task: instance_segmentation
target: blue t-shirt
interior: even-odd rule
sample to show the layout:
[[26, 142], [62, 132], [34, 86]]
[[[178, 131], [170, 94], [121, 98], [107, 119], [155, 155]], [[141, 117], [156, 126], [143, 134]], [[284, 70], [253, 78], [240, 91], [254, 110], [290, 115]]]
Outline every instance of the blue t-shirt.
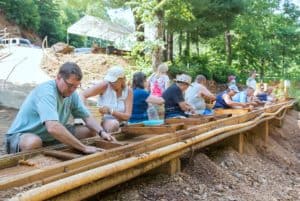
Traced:
[[57, 88], [55, 80], [51, 80], [40, 85], [35, 88], [27, 97], [23, 103], [16, 117], [6, 135], [13, 135], [17, 133], [33, 133], [37, 135], [41, 138], [43, 142], [49, 142], [55, 140], [47, 131], [46, 127], [44, 123], [47, 121], [59, 121], [61, 124], [66, 125], [71, 114], [75, 118], [85, 118], [91, 115], [84, 105], [78, 95], [75, 91], [70, 97], [63, 98], [60, 94]]
[[145, 90], [140, 88], [137, 88], [133, 90], [133, 108], [132, 112], [131, 117], [129, 120], [130, 123], [136, 123], [148, 120], [147, 112], [148, 104], [145, 100], [149, 97], [150, 93]]
[[169, 118], [179, 116], [186, 116], [186, 115], [182, 109], [180, 108], [179, 103], [185, 101], [183, 95], [183, 94], [179, 87], [175, 83], [169, 87], [163, 94], [162, 97], [164, 98], [165, 102], [165, 118]]
[[247, 95], [246, 91], [242, 91], [238, 93], [233, 96], [232, 99], [234, 102], [245, 103], [247, 102]]
[[214, 109], [218, 109], [218, 108], [222, 109], [221, 108], [225, 109], [229, 109], [230, 108], [229, 104], [228, 106], [222, 96], [227, 92], [225, 91], [226, 92], [222, 92], [218, 94], [216, 98], [216, 102], [213, 108]]

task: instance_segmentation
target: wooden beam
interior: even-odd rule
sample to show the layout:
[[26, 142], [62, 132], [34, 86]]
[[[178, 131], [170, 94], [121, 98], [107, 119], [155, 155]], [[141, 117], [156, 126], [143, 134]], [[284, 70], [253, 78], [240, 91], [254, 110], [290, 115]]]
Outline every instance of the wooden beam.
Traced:
[[112, 149], [118, 147], [125, 145], [124, 144], [116, 142], [111, 142], [104, 140], [100, 139], [96, 139], [98, 140], [95, 140], [95, 146], [96, 146], [103, 149]]
[[[250, 130], [249, 133], [251, 133], [252, 137], [248, 138], [253, 142], [258, 139], [262, 139], [265, 145], [266, 145], [268, 141], [269, 131], [269, 120], [267, 120], [259, 124], [255, 127]], [[273, 118], [272, 121], [274, 120]]]
[[214, 111], [216, 115], [231, 114], [234, 116], [235, 115], [239, 115], [248, 113], [250, 110], [248, 109], [217, 109]]
[[54, 150], [45, 150], [44, 149], [43, 154], [47, 156], [51, 156], [59, 159], [65, 160], [69, 160], [81, 157], [83, 156], [82, 154], [78, 154], [67, 152], [60, 151]]
[[160, 167], [160, 171], [163, 173], [171, 176], [181, 171], [181, 162], [179, 157], [177, 158], [175, 158], [166, 163]]
[[124, 127], [122, 128], [122, 132], [127, 134], [130, 135], [135, 136], [148, 134], [157, 135], [167, 133], [175, 132], [176, 130], [176, 128], [169, 126], [160, 126], [142, 127], [136, 127], [130, 126], [132, 127]]
[[239, 134], [233, 136], [233, 147], [241, 154], [243, 154], [244, 148], [244, 135], [243, 133], [239, 133]]
[[183, 124], [187, 125], [198, 125], [203, 124], [209, 122], [209, 118], [168, 118], [170, 119], [167, 119], [164, 121], [168, 124], [185, 123]]
[[262, 136], [265, 143], [266, 144], [267, 144], [269, 136], [269, 120], [268, 120], [264, 122], [265, 126], [264, 124], [264, 129], [263, 136]]

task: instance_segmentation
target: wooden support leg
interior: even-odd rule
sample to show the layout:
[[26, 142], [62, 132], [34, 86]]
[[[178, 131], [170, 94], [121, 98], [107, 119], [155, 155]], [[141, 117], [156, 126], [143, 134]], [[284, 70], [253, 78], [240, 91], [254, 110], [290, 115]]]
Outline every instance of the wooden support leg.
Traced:
[[241, 154], [243, 154], [244, 144], [244, 134], [242, 133], [240, 133], [234, 136], [233, 137], [233, 143], [234, 143], [233, 147]]
[[264, 126], [263, 139], [265, 143], [266, 144], [267, 144], [269, 135], [269, 121], [268, 120], [264, 122], [265, 125]]
[[161, 173], [166, 174], [171, 176], [181, 171], [181, 163], [180, 158], [177, 158], [173, 159], [169, 161], [161, 166], [147, 173], [154, 174]]
[[[269, 122], [268, 120], [266, 121], [261, 123], [250, 131], [251, 135], [250, 133], [251, 137], [248, 139], [252, 139], [251, 141], [255, 142], [255, 141], [259, 140], [256, 138], [259, 138], [263, 140], [264, 144], [265, 145], [266, 145], [268, 140], [269, 134]], [[272, 122], [274, 120], [273, 118]]]
[[273, 125], [275, 125], [277, 127], [281, 128], [282, 126], [282, 120], [280, 119], [273, 119], [272, 121]]

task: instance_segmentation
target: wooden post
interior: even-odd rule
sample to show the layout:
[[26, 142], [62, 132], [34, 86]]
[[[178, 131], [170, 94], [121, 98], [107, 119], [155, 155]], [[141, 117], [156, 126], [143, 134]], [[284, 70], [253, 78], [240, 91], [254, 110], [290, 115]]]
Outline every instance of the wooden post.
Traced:
[[[258, 139], [254, 139], [258, 137], [262, 139], [263, 140], [265, 145], [267, 144], [269, 133], [269, 120], [265, 120], [267, 121], [261, 123], [252, 129], [251, 130], [250, 132], [253, 137], [252, 139], [256, 140]], [[274, 120], [273, 118], [272, 121]]]
[[263, 139], [265, 143], [266, 144], [267, 144], [269, 135], [269, 120], [268, 120], [264, 122], [265, 125], [264, 126]]
[[169, 175], [173, 175], [181, 171], [181, 163], [180, 158], [177, 158], [173, 159], [164, 165], [166, 166], [165, 169], [166, 172], [165, 173]]
[[272, 121], [273, 125], [275, 125], [277, 127], [281, 128], [282, 126], [282, 119], [277, 119], [275, 117]]
[[244, 134], [242, 133], [240, 133], [234, 136], [233, 137], [234, 141], [233, 139], [234, 144], [233, 147], [241, 154], [243, 154], [244, 144]]
[[160, 173], [169, 175], [170, 176], [171, 176], [181, 171], [181, 163], [180, 158], [176, 158], [174, 159], [173, 159], [162, 165], [156, 168], [149, 172], [147, 173], [152, 174], [156, 174]]

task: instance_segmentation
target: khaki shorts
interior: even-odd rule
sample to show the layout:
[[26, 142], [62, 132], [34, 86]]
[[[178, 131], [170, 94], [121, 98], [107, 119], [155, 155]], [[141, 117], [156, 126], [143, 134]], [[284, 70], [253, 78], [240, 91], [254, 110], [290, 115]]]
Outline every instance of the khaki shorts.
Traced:
[[[24, 133], [17, 133], [10, 135], [6, 135], [5, 143], [6, 151], [9, 154], [20, 152], [19, 141], [20, 143], [20, 138]], [[43, 142], [43, 146], [48, 146], [57, 144], [61, 143], [59, 141], [54, 139], [54, 140], [47, 142]], [[75, 126], [69, 124], [65, 126], [68, 130], [70, 132], [74, 135], [75, 133]]]

